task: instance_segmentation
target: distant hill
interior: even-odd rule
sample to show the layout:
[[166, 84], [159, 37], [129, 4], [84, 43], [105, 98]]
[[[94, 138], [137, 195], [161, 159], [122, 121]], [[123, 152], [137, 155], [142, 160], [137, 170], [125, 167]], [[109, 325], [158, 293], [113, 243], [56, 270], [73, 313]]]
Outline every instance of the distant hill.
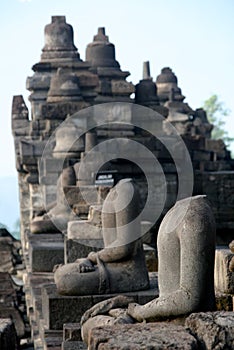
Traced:
[[0, 223], [4, 225], [8, 228], [10, 232], [14, 231], [16, 223], [19, 218], [19, 206], [18, 185], [18, 181], [17, 176], [0, 176]]

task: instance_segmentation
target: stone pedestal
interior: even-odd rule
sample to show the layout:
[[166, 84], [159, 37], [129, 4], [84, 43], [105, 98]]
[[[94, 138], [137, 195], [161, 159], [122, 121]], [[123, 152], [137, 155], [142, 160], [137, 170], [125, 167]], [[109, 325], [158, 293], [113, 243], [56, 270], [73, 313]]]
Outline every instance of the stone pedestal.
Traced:
[[30, 267], [32, 272], [52, 272], [54, 265], [64, 263], [64, 244], [62, 234], [37, 234], [33, 236], [30, 236], [29, 241], [29, 259]]
[[[117, 294], [88, 295], [90, 296], [64, 296], [57, 294], [56, 284], [52, 284], [43, 287], [42, 292], [42, 312], [45, 325], [47, 329], [56, 330], [63, 329], [63, 324], [68, 322], [75, 323], [79, 322], [82, 316], [86, 310], [90, 308], [97, 303], [106, 299], [114, 297]], [[151, 288], [148, 290], [128, 293], [124, 293], [124, 295], [132, 296], [138, 304], [144, 304], [157, 297], [158, 295], [157, 278], [155, 273], [151, 273], [150, 279], [151, 283]]]

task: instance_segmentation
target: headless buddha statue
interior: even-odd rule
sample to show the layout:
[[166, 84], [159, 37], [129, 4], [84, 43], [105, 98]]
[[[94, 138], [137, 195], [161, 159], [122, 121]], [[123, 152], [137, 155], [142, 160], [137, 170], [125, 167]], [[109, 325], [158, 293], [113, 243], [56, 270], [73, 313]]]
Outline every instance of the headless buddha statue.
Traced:
[[34, 218], [33, 219], [30, 226], [31, 233], [56, 233], [65, 230], [67, 226], [68, 221], [76, 220], [77, 218], [75, 214], [69, 207], [67, 203], [66, 199], [64, 195], [63, 188], [66, 186], [76, 186], [76, 173], [74, 167], [71, 166], [64, 169], [63, 170], [58, 180], [57, 185], [57, 195], [56, 202], [52, 203], [47, 209], [49, 209], [47, 213], [42, 212], [42, 213]]
[[[123, 296], [119, 296], [106, 300], [95, 305], [84, 314], [82, 318], [82, 332], [84, 341], [87, 343], [88, 339], [89, 330], [96, 326], [106, 325], [104, 324], [113, 325], [119, 323], [129, 323], [146, 321], [151, 322], [171, 317], [175, 317], [188, 314], [194, 312], [214, 310], [215, 305], [214, 286], [214, 266], [215, 244], [215, 223], [213, 215], [205, 196], [195, 196], [178, 201], [165, 216], [160, 226], [158, 236], [158, 252], [159, 266], [158, 273], [159, 297], [154, 299], [146, 304], [141, 305], [129, 302], [129, 298]], [[119, 308], [122, 308], [121, 313]]]
[[142, 290], [149, 288], [149, 282], [141, 238], [141, 234], [139, 202], [139, 196], [137, 188], [131, 179], [122, 179], [110, 191], [104, 201], [102, 211], [102, 228], [104, 244], [104, 249], [98, 252], [91, 252], [86, 259], [79, 259], [75, 262], [56, 267], [54, 276], [55, 282], [59, 293], [65, 295], [85, 295], [115, 293]]

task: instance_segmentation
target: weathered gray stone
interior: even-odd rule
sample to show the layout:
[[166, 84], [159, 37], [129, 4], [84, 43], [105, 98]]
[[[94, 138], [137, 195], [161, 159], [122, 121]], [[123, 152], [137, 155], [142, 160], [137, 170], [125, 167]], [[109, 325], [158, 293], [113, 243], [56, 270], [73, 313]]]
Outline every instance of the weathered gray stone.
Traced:
[[42, 106], [41, 111], [42, 109], [42, 116], [46, 117], [49, 121], [51, 123], [54, 119], [58, 120], [57, 124], [61, 124], [61, 121], [65, 120], [68, 115], [72, 115], [80, 110], [89, 106], [86, 102], [82, 101], [77, 102], [63, 101], [65, 102], [56, 103], [56, 104], [52, 103], [48, 103]]
[[59, 103], [57, 102], [67, 101], [71, 102], [72, 101], [79, 101], [83, 100], [80, 89], [79, 84], [79, 80], [77, 76], [73, 73], [68, 71], [68, 70], [60, 68], [58, 68], [57, 72], [52, 78], [50, 84], [50, 88], [48, 92], [47, 101], [48, 102]]
[[85, 259], [59, 267], [55, 272], [55, 281], [59, 293], [65, 295], [87, 295], [100, 294], [128, 292], [147, 289], [149, 288], [148, 272], [147, 272], [141, 239], [141, 231], [139, 213], [139, 197], [137, 189], [131, 179], [125, 179], [118, 182], [115, 187], [111, 189], [104, 202], [102, 210], [102, 229], [105, 248], [98, 252], [91, 252], [86, 259]]
[[[73, 40], [73, 28], [67, 24], [64, 16], [54, 16], [51, 23], [45, 28], [45, 42], [40, 63], [33, 65], [34, 75], [27, 80], [27, 87], [30, 91], [31, 113], [30, 120], [27, 107], [21, 95], [14, 97], [12, 108], [12, 128], [15, 143], [16, 163], [19, 179], [21, 210], [21, 233], [24, 256], [28, 257], [28, 244], [29, 228], [32, 218], [41, 211], [42, 202], [39, 193], [42, 189], [46, 207], [56, 200], [56, 177], [62, 168], [59, 164], [54, 163], [52, 167], [46, 166], [39, 169], [43, 148], [61, 122], [71, 115], [99, 102], [132, 102], [122, 105], [105, 104], [104, 109], [97, 106], [89, 113], [78, 113], [75, 118], [76, 131], [81, 132], [91, 129], [94, 121], [100, 123], [108, 117], [110, 122], [92, 131], [96, 133], [98, 146], [112, 137], [128, 138], [140, 142], [157, 157], [165, 173], [168, 194], [162, 216], [175, 203], [179, 177], [184, 179], [179, 169], [175, 169], [172, 157], [163, 145], [146, 130], [139, 130], [133, 126], [144, 121], [145, 128], [162, 137], [162, 121], [154, 111], [158, 111], [162, 116], [165, 109], [164, 103], [169, 100], [171, 123], [175, 125], [178, 132], [184, 134], [183, 138], [192, 158], [193, 166], [196, 171], [194, 189], [196, 194], [206, 193], [211, 201], [217, 223], [219, 243], [226, 244], [233, 238], [234, 226], [233, 212], [234, 196], [234, 186], [233, 177], [234, 163], [223, 142], [210, 139], [212, 127], [208, 121], [205, 113], [201, 108], [193, 112], [185, 102], [175, 76], [170, 68], [164, 68], [157, 79], [159, 106], [156, 96], [156, 85], [150, 80], [149, 68], [140, 83], [142, 103], [148, 105], [148, 109], [139, 106], [139, 113], [134, 114], [133, 102], [140, 103], [136, 92], [135, 101], [129, 96], [134, 90], [134, 85], [126, 81], [129, 72], [123, 72], [115, 58], [115, 46], [109, 42], [104, 29], [100, 28], [97, 35], [87, 49], [87, 62], [81, 61]], [[70, 166], [79, 160], [84, 149], [83, 138], [67, 155], [66, 147], [71, 139], [69, 124], [67, 129], [62, 131], [55, 156], [65, 158], [64, 166]], [[119, 174], [123, 177], [134, 177], [139, 185], [141, 198], [140, 205], [144, 206], [144, 201], [147, 196], [147, 186], [139, 169], [130, 165], [123, 164], [120, 160]], [[70, 191], [67, 198], [75, 213], [86, 219], [89, 205], [83, 203], [79, 196], [78, 203], [73, 204], [74, 192]], [[158, 176], [147, 159], [143, 162], [145, 170], [154, 176], [155, 180], [155, 210], [161, 199], [162, 188], [157, 181]], [[128, 139], [116, 148], [114, 142], [109, 142], [100, 158], [104, 161], [107, 153], [116, 157], [116, 151], [125, 154]], [[31, 296], [33, 307], [39, 308], [32, 322], [36, 341], [37, 324], [40, 317], [40, 303], [38, 289], [34, 288]], [[65, 90], [61, 91], [61, 84], [52, 84], [56, 79], [58, 69], [62, 70]], [[162, 139], [165, 144], [177, 149], [175, 138], [170, 135]], [[85, 250], [87, 241], [79, 241], [80, 246], [73, 241], [78, 251]], [[223, 298], [219, 302], [223, 308], [229, 307], [229, 297], [224, 303]], [[63, 222], [62, 230], [66, 229], [68, 215]], [[62, 219], [66, 216], [66, 211], [60, 207]], [[98, 155], [97, 151], [91, 158], [91, 164]], [[2, 259], [8, 259], [8, 253], [2, 253]], [[156, 237], [149, 237], [148, 243], [154, 242]], [[30, 264], [26, 258], [26, 266], [30, 271]], [[87, 174], [84, 175], [83, 183], [87, 182]], [[51, 153], [55, 145], [55, 140], [51, 145]], [[73, 72], [70, 78], [64, 76]], [[94, 222], [99, 227], [98, 218]], [[48, 241], [48, 247], [54, 244]], [[44, 251], [48, 258], [50, 253]], [[182, 160], [184, 155], [179, 151]], [[53, 346], [53, 338], [49, 344]], [[38, 348], [43, 344], [38, 342]], [[67, 144], [63, 145], [66, 137]], [[93, 167], [89, 165], [88, 171]], [[47, 160], [44, 153], [43, 158]]]
[[16, 333], [14, 325], [12, 322], [13, 321], [9, 318], [0, 318], [0, 349], [3, 350], [17, 350], [19, 345], [18, 342]]
[[61, 236], [54, 234], [53, 242], [51, 239], [51, 235], [48, 235], [48, 239], [37, 237], [37, 239], [30, 239], [29, 244], [29, 259], [32, 272], [52, 272], [55, 265], [64, 263], [64, 244], [62, 239], [61, 241]]
[[[127, 315], [138, 321], [153, 321], [165, 318], [185, 315], [197, 310], [213, 310], [215, 306], [213, 269], [214, 269], [215, 237], [215, 225], [213, 216], [210, 208], [204, 196], [197, 196], [178, 201], [176, 204], [167, 214], [164, 218], [159, 229], [158, 242], [159, 270], [159, 288], [160, 292], [159, 297], [151, 301], [144, 305], [140, 305], [132, 303], [128, 305]], [[98, 325], [115, 322], [111, 317], [101, 316], [95, 316], [101, 314], [106, 313], [116, 307], [115, 303], [116, 297], [113, 300], [105, 301], [96, 305], [85, 313], [82, 319], [84, 340], [87, 344], [87, 335], [89, 330]], [[117, 306], [122, 308], [127, 306], [127, 301]]]
[[92, 306], [92, 298], [89, 296], [81, 296], [77, 297], [73, 296], [67, 296], [65, 297], [58, 294], [55, 285], [48, 285], [43, 288], [42, 293], [42, 298], [43, 302], [42, 307], [43, 315], [45, 322], [46, 326], [50, 329], [63, 329], [63, 323], [74, 322], [76, 323], [80, 321], [82, 315], [86, 310]]
[[216, 292], [215, 296], [216, 302], [216, 310], [219, 311], [232, 311], [234, 310], [233, 297], [231, 294]]
[[[74, 262], [78, 259], [87, 257], [89, 253], [93, 251], [96, 252], [102, 249], [103, 247], [103, 240], [93, 239], [77, 239], [79, 240], [73, 239], [66, 239], [65, 242], [65, 248], [64, 246], [65, 252], [65, 256], [64, 260], [65, 264]], [[90, 225], [88, 228], [90, 229]]]
[[80, 323], [67, 323], [63, 325], [63, 340], [66, 341], [82, 341], [81, 334], [81, 328]]
[[[63, 329], [63, 324], [68, 323], [75, 323], [80, 322], [81, 318], [85, 311], [96, 304], [112, 297], [116, 296], [116, 294], [106, 294], [82, 296], [67, 296], [59, 295], [55, 284], [46, 285], [42, 286], [38, 280], [38, 284], [42, 289], [42, 312], [46, 327], [49, 329], [54, 330]], [[154, 273], [150, 273], [150, 289], [143, 291], [124, 293], [128, 296], [132, 298], [136, 302], [143, 304], [149, 301], [158, 296], [157, 277]], [[40, 278], [39, 274], [37, 278], [33, 282], [36, 286], [38, 278]]]
[[198, 340], [199, 345], [203, 349], [212, 350], [217, 349], [221, 350], [230, 349], [230, 350], [234, 348], [234, 312], [220, 311], [222, 312], [217, 312], [197, 313], [191, 314], [186, 320], [185, 324], [186, 326]]
[[18, 252], [20, 248], [20, 242], [15, 239], [6, 229], [0, 229], [0, 272], [9, 272], [9, 273], [13, 272], [16, 264], [20, 259], [19, 252]]
[[45, 28], [45, 45], [42, 51], [43, 51], [41, 57], [41, 61], [48, 62], [56, 60], [66, 60], [71, 61], [76, 60], [80, 60], [79, 55], [75, 46], [73, 42], [73, 27], [66, 23], [65, 16], [52, 16], [52, 23], [47, 25]]
[[3, 318], [7, 318], [11, 319], [14, 323], [15, 329], [18, 337], [20, 338], [24, 336], [25, 332], [25, 326], [22, 318], [20, 314], [19, 310], [18, 310], [12, 306], [13, 307], [9, 307], [5, 306], [7, 307], [1, 307], [0, 310], [0, 319]]
[[216, 249], [215, 262], [215, 288], [220, 292], [230, 294], [234, 294], [234, 273], [230, 271], [229, 266], [231, 261], [234, 256], [234, 253], [231, 253], [229, 249], [227, 247], [225, 248], [227, 249], [219, 247], [221, 248]]
[[146, 324], [120, 325], [116, 325], [113, 327], [108, 326], [93, 328], [91, 331], [89, 339], [89, 350], [155, 350], [173, 349], [190, 350], [198, 349], [197, 342], [195, 338], [181, 326], [177, 326], [165, 323], [148, 323]]
[[160, 293], [159, 298], [143, 306], [135, 305], [129, 306], [129, 314], [139, 321], [146, 320], [150, 321], [159, 319], [163, 317], [177, 316], [189, 313], [198, 310], [213, 310], [215, 305], [214, 288], [214, 279], [213, 275], [214, 265], [215, 239], [215, 224], [212, 212], [204, 196], [197, 196], [178, 201], [176, 204], [166, 215], [163, 220], [160, 227], [158, 237], [159, 281], [159, 287]]
[[62, 350], [87, 350], [87, 347], [83, 342], [79, 341], [64, 341], [62, 344]]
[[[234, 256], [233, 256], [229, 264], [229, 270], [230, 272], [234, 272]], [[234, 239], [229, 245], [229, 247], [232, 253], [234, 253]]]
[[26, 105], [22, 95], [15, 95], [17, 96], [13, 96], [12, 107], [12, 119], [15, 120], [19, 119], [24, 120], [28, 120], [28, 109]]

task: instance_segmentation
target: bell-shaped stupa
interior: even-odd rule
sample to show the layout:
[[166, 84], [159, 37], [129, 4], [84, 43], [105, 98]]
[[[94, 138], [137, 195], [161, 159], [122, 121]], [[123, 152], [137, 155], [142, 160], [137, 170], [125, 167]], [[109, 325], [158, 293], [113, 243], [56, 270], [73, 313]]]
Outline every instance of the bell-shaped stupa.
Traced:
[[81, 95], [79, 84], [79, 81], [78, 76], [70, 72], [65, 69], [59, 68], [56, 74], [52, 77], [50, 85], [50, 88], [48, 93], [47, 102], [73, 101], [79, 101], [83, 99]]
[[45, 62], [57, 60], [72, 60], [76, 59], [80, 60], [79, 54], [78, 54], [76, 46], [74, 45], [73, 34], [73, 29], [71, 25], [67, 24], [65, 16], [52, 16], [52, 23], [46, 25], [44, 32], [45, 36], [45, 44], [42, 50], [41, 62]]
[[133, 84], [125, 80], [131, 74], [127, 71], [122, 71], [118, 62], [115, 57], [115, 48], [114, 44], [110, 43], [108, 37], [105, 33], [105, 27], [99, 27], [97, 35], [96, 34], [93, 39], [93, 42], [87, 45], [86, 52], [86, 62], [91, 66], [90, 71], [98, 75], [99, 80], [99, 84], [95, 91], [99, 94], [94, 101], [99, 103], [108, 102], [132, 102], [130, 95], [135, 92], [135, 88]]
[[178, 86], [178, 81], [176, 76], [170, 67], [166, 67], [161, 70], [161, 72], [157, 77], [156, 82], [158, 94], [159, 101], [163, 103], [164, 103], [169, 100], [170, 95], [172, 88], [174, 92], [174, 99], [178, 101], [183, 101], [185, 97], [182, 95], [181, 90]]
[[168, 114], [168, 109], [161, 105], [159, 105], [159, 100], [157, 94], [157, 87], [152, 78], [150, 74], [150, 65], [149, 61], [145, 61], [147, 62], [143, 62], [143, 79], [139, 81], [139, 82], [135, 87], [135, 102], [138, 104], [146, 106], [151, 108], [155, 110], [162, 115], [166, 117]]
[[94, 36], [93, 41], [93, 42], [87, 45], [86, 52], [86, 61], [88, 61], [92, 67], [108, 67], [115, 68], [119, 69], [120, 67], [119, 63], [116, 61], [115, 56], [115, 46], [111, 43], [109, 42], [109, 38], [105, 34], [105, 29], [104, 27], [100, 27], [99, 29], [98, 27], [98, 33]]

